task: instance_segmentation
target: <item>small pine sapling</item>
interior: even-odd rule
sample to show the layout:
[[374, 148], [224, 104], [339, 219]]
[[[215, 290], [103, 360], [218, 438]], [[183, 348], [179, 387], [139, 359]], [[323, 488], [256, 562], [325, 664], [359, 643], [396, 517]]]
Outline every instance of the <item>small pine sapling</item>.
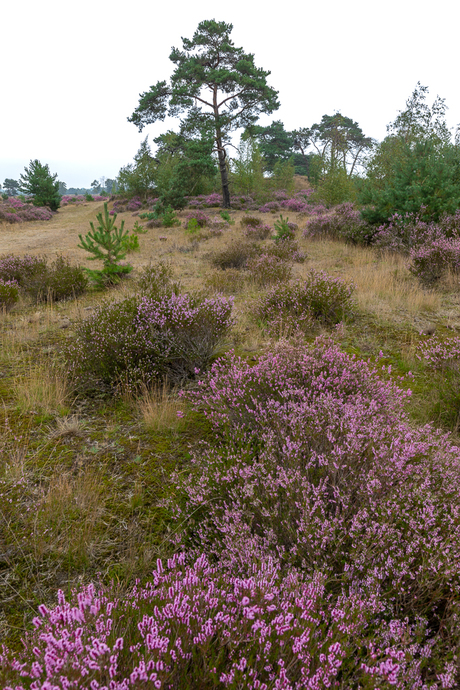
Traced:
[[80, 244], [77, 246], [92, 254], [89, 260], [101, 260], [104, 266], [102, 270], [86, 270], [91, 279], [100, 287], [118, 283], [121, 278], [132, 270], [132, 266], [118, 264], [126, 255], [126, 243], [129, 235], [128, 231], [124, 231], [124, 220], [119, 230], [115, 225], [117, 214], [110, 217], [108, 210], [108, 204], [104, 202], [104, 212], [97, 215], [99, 226], [95, 228], [93, 222], [90, 222], [91, 230], [84, 238], [79, 234]]

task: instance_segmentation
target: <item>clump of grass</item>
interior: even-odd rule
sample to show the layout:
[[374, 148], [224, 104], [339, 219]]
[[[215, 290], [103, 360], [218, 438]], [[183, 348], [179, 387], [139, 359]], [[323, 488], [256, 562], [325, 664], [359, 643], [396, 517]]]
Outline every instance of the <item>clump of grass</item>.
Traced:
[[258, 253], [258, 249], [256, 245], [246, 242], [231, 242], [228, 246], [212, 255], [211, 262], [215, 267], [222, 269], [241, 269], [245, 267], [249, 259]]
[[180, 429], [184, 426], [183, 413], [184, 402], [177, 397], [177, 393], [169, 387], [166, 380], [163, 383], [155, 385], [149, 389], [145, 388], [142, 397], [138, 403], [139, 412], [147, 429], [156, 432], [176, 431]]
[[31, 363], [25, 374], [18, 377], [13, 381], [12, 391], [19, 410], [23, 413], [35, 412], [45, 414], [61, 413], [67, 411], [71, 395], [71, 387], [67, 375], [61, 368], [43, 363]]
[[229, 268], [224, 270], [215, 270], [206, 277], [205, 282], [205, 287], [211, 291], [227, 294], [235, 294], [243, 289], [245, 282], [245, 277], [240, 270], [233, 268]]

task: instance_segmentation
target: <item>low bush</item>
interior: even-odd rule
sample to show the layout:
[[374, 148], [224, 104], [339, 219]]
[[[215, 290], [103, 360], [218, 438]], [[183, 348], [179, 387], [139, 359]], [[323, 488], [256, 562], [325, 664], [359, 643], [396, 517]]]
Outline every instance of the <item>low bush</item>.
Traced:
[[213, 265], [219, 268], [224, 269], [234, 268], [239, 269], [246, 267], [248, 259], [256, 255], [258, 251], [257, 245], [247, 242], [232, 242], [228, 246], [212, 255], [210, 260]]
[[45, 258], [26, 255], [22, 257], [11, 255], [0, 257], [0, 279], [6, 281], [13, 281], [36, 301], [45, 301], [49, 300], [56, 301], [80, 295], [86, 290], [88, 281], [82, 267], [72, 265], [69, 259], [61, 256], [49, 265]]
[[307, 221], [304, 231], [304, 237], [315, 238], [342, 239], [353, 244], [360, 244], [367, 245], [372, 243], [377, 230], [366, 223], [362, 218], [359, 211], [355, 208], [353, 204], [348, 202], [338, 205], [333, 210], [322, 209], [325, 207], [320, 207], [319, 211]]
[[460, 239], [449, 239], [444, 237], [440, 239], [434, 239], [430, 242], [426, 244], [421, 244], [410, 251], [410, 261], [409, 270], [425, 285], [430, 286], [437, 282], [448, 272], [456, 274], [460, 274]]
[[19, 288], [17, 282], [14, 280], [4, 280], [0, 277], [0, 311], [9, 311], [19, 299]]
[[304, 280], [289, 284], [282, 285], [276, 285], [260, 298], [254, 309], [255, 318], [265, 324], [275, 326], [281, 322], [299, 326], [311, 326], [312, 320], [318, 321], [324, 324], [331, 325], [338, 323], [347, 315], [351, 313], [353, 307], [352, 298], [353, 286], [348, 285], [338, 278], [333, 278], [324, 273], [312, 270]]
[[173, 272], [171, 266], [161, 261], [153, 264], [151, 263], [142, 269], [138, 279], [138, 283], [141, 293], [151, 299], [157, 299], [164, 296], [178, 295], [180, 292], [180, 283], [173, 280]]
[[247, 268], [250, 279], [260, 287], [277, 283], [284, 283], [290, 279], [292, 272], [292, 262], [284, 260], [276, 256], [266, 253], [248, 259], [247, 264]]
[[210, 220], [210, 216], [199, 210], [197, 210], [186, 214], [186, 218], [185, 225], [186, 228], [190, 229], [191, 224], [195, 225], [200, 228], [202, 228], [209, 224]]
[[224, 270], [215, 270], [206, 277], [205, 282], [205, 287], [210, 290], [215, 292], [234, 295], [235, 294], [243, 289], [245, 282], [245, 276], [240, 270], [233, 268], [229, 268]]
[[263, 223], [261, 219], [257, 217], [253, 216], [244, 216], [241, 220], [241, 224], [243, 227], [243, 233], [248, 239], [255, 240], [264, 240], [270, 235], [271, 231], [271, 227], [268, 225]]
[[291, 261], [297, 263], [304, 263], [306, 256], [304, 252], [300, 248], [296, 241], [288, 238], [285, 239], [267, 247], [264, 250], [268, 255], [276, 257], [284, 261]]
[[182, 553], [164, 563], [159, 559], [150, 581], [142, 585], [138, 583], [122, 600], [113, 586], [103, 589], [88, 585], [67, 598], [61, 590], [58, 594], [58, 604], [52, 608], [39, 606], [39, 614], [34, 620], [34, 631], [27, 636], [22, 654], [16, 659], [4, 649], [0, 656], [7, 690], [14, 688], [65, 688], [87, 690], [106, 687], [116, 690], [131, 688], [180, 688], [184, 690], [201, 690], [216, 687], [266, 690], [271, 687], [291, 690], [303, 688], [350, 687], [419, 687], [431, 653], [429, 645], [424, 645], [426, 632], [422, 624], [413, 627], [394, 621], [376, 626], [373, 645], [367, 638], [373, 620], [379, 612], [375, 597], [367, 597], [362, 593], [342, 596], [337, 604], [330, 603], [321, 574], [305, 579], [293, 573], [285, 578], [271, 561], [263, 562], [246, 578], [230, 576], [214, 565], [203, 555], [190, 564]]
[[87, 388], [102, 385], [113, 387], [122, 385], [129, 390], [166, 378], [175, 383], [194, 375], [197, 369], [203, 369], [212, 357], [231, 324], [232, 299], [221, 297], [206, 299], [166, 291], [164, 295], [154, 298], [143, 295], [128, 298], [118, 302], [102, 302], [95, 312], [76, 328], [75, 340], [67, 347], [66, 354], [70, 371], [77, 387]]
[[[460, 469], [460, 450], [444, 435], [430, 426], [412, 429], [403, 407], [410, 393], [381, 378], [371, 366], [340, 351], [336, 345], [321, 337], [310, 348], [302, 341], [284, 344], [262, 356], [255, 365], [234, 357], [217, 361], [188, 398], [214, 425], [217, 442], [194, 453], [194, 471], [187, 477], [175, 477], [184, 498], [177, 509], [178, 541], [194, 553], [203, 551], [219, 560], [220, 566], [241, 577], [249, 575], [253, 564], [271, 558], [288, 572], [292, 566], [309, 577], [319, 572], [325, 576], [332, 601], [346, 593], [368, 593], [378, 606], [371, 630], [390, 620], [396, 628], [419, 631], [427, 652], [423, 681], [436, 687], [440, 671], [455, 655], [460, 633], [459, 602], [455, 594], [460, 586], [460, 536], [458, 480]], [[451, 667], [450, 683], [444, 687], [455, 687], [458, 668]]]
[[286, 240], [293, 240], [295, 235], [295, 231], [299, 228], [297, 224], [289, 221], [288, 217], [284, 218], [281, 214], [279, 218], [274, 224], [275, 234], [274, 238], [276, 242], [280, 242]]
[[16, 197], [5, 197], [0, 204], [0, 221], [4, 221], [10, 223], [41, 221], [46, 221], [51, 219], [55, 213], [47, 207], [36, 207], [31, 203], [27, 203]]
[[40, 264], [37, 270], [25, 277], [22, 283], [24, 290], [36, 301], [57, 301], [69, 298], [74, 298], [84, 293], [88, 284], [88, 280], [82, 267], [72, 265], [69, 259], [61, 256], [49, 265], [45, 263]]

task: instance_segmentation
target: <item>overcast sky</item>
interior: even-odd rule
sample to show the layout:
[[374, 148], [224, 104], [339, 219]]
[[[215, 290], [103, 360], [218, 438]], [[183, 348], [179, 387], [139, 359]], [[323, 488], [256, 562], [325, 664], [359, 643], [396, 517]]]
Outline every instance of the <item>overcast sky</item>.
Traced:
[[279, 92], [280, 109], [260, 123], [281, 119], [287, 129], [307, 127], [336, 110], [358, 122], [366, 135], [380, 140], [385, 136], [387, 124], [402, 110], [418, 81], [430, 88], [430, 104], [437, 94], [447, 100], [449, 127], [460, 123], [460, 106], [458, 36], [460, 4], [446, 0], [434, 3], [423, 0], [330, 0], [326, 2], [283, 2], [258, 4], [242, 0], [228, 2], [177, 0], [170, 2], [62, 0], [28, 0], [3, 4], [1, 12], [2, 35], [0, 46], [0, 184], [6, 177], [17, 179], [31, 159], [38, 159], [70, 187], [89, 187], [93, 179], [116, 177], [121, 166], [130, 163], [146, 133], [150, 139], [178, 124], [173, 120], [148, 126], [141, 134], [127, 119], [138, 105], [139, 94], [161, 79], [169, 79], [174, 65], [168, 60], [172, 46], [181, 47], [181, 36], [191, 38], [199, 22], [208, 19], [232, 23], [234, 44], [255, 55], [255, 65], [271, 72], [268, 83]]

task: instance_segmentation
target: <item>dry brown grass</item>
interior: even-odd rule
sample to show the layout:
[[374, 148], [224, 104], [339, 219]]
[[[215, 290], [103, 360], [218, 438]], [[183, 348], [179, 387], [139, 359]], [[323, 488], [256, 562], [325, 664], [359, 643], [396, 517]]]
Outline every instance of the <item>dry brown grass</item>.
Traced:
[[65, 373], [60, 367], [38, 362], [29, 364], [25, 373], [13, 380], [12, 391], [18, 406], [21, 412], [30, 412], [50, 414], [55, 413], [60, 413], [67, 408], [71, 398], [71, 387]]
[[149, 389], [145, 389], [142, 397], [138, 403], [138, 408], [143, 421], [147, 429], [154, 432], [176, 431], [183, 426], [182, 416], [184, 413], [184, 404], [177, 396], [177, 392], [170, 390], [166, 382]]

